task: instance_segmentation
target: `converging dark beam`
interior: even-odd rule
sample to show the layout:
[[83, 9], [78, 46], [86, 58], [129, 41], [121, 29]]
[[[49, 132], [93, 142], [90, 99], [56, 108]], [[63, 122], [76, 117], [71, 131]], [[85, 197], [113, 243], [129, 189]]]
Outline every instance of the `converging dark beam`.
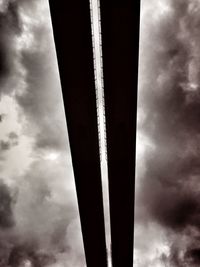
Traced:
[[106, 267], [107, 265], [104, 222], [103, 211], [102, 190], [100, 168], [98, 138], [96, 105], [94, 75], [91, 30], [89, 0], [64, 1], [62, 0], [50, 0], [50, 7], [52, 19], [58, 61], [66, 115], [72, 159], [75, 179], [78, 201], [83, 237], [87, 267]]
[[140, 9], [139, 0], [125, 0], [121, 1], [115, 0], [100, 0], [102, 28], [102, 38], [103, 60], [104, 75], [105, 95], [105, 102], [107, 135], [108, 157], [109, 190], [110, 204], [111, 228], [112, 250], [112, 257], [113, 267], [133, 267], [133, 240], [134, 218], [134, 178], [135, 170], [134, 166], [135, 162], [136, 123], [137, 89], [138, 67], [139, 26]]

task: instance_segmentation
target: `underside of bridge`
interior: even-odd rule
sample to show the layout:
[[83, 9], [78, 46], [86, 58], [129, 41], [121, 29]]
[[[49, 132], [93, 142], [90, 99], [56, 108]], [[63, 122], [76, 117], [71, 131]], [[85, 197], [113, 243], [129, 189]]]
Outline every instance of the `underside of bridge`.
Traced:
[[[89, 0], [66, 1], [60, 0], [50, 0], [50, 5], [58, 62], [63, 93], [65, 110], [71, 151], [78, 201], [85, 252], [87, 267], [107, 267], [107, 257], [103, 208], [98, 136], [96, 101], [95, 90], [92, 42]], [[126, 0], [122, 1], [113, 0], [109, 1], [101, 0], [102, 47], [103, 57], [106, 126], [107, 130], [108, 168], [111, 227], [111, 237], [112, 263], [113, 267], [133, 267], [133, 236], [134, 214], [134, 175], [136, 127], [137, 85], [138, 61], [139, 25], [139, 1]]]
[[111, 226], [112, 252], [112, 259], [113, 267], [120, 267], [124, 266], [129, 267], [133, 267], [133, 235], [134, 213], [134, 175], [136, 128], [137, 89], [138, 59], [139, 29], [139, 19], [140, 11], [138, 1], [128, 0], [119, 1], [113, 0], [108, 1], [100, 0], [101, 11], [102, 31], [102, 43], [104, 78], [105, 109], [107, 136], [108, 169], [109, 189]]

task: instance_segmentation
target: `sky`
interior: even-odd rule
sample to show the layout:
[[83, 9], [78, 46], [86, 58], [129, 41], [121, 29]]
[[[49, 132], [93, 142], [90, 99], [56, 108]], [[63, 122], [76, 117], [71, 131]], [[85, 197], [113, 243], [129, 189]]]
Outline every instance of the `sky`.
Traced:
[[195, 267], [200, 265], [200, 159], [200, 129], [199, 125], [200, 111], [200, 15], [200, 0], [142, 0], [141, 5], [140, 38], [139, 68], [138, 103], [137, 143], [136, 180], [134, 258], [134, 267]]
[[78, 209], [74, 181], [65, 115], [53, 36], [49, 8], [47, 0], [0, 0], [0, 263], [1, 267], [15, 266], [14, 263], [24, 267], [33, 267], [31, 261], [43, 267], [81, 267], [85, 266], [85, 261]]

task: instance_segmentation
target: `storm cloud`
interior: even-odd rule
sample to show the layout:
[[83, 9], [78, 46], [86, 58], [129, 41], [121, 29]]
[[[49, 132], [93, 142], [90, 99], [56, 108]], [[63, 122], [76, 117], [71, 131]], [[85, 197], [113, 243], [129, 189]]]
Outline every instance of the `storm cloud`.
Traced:
[[[172, 1], [143, 1], [142, 3], [143, 11], [141, 21], [140, 60], [139, 94], [138, 109], [141, 114], [138, 124], [138, 132], [146, 141], [143, 157], [144, 171], [138, 170], [137, 184], [138, 183], [136, 214], [136, 220], [139, 224], [145, 221], [154, 222], [163, 227], [169, 239], [170, 255], [167, 256], [169, 266], [198, 266], [200, 262], [198, 255], [200, 231], [200, 185], [199, 181], [200, 173], [200, 126], [199, 122], [200, 114], [200, 17], [200, 2], [180, 0]], [[180, 234], [184, 236], [184, 240], [180, 238]]]
[[29, 123], [29, 133], [37, 134], [36, 147], [41, 148], [66, 149], [67, 139], [66, 122], [65, 124], [64, 108], [62, 104], [62, 97], [55, 50], [49, 10], [47, 1], [27, 1], [4, 1], [4, 8], [0, 9], [0, 86], [0, 91], [1, 97], [4, 95], [14, 95], [22, 112], [26, 116]]
[[7, 228], [11, 227], [14, 223], [13, 214], [12, 209], [13, 211], [13, 199], [14, 199], [10, 193], [10, 191], [8, 187], [1, 181], [0, 184], [0, 228]]
[[2, 0], [0, 4], [0, 106], [2, 110], [0, 117], [0, 175], [3, 179], [0, 183], [0, 266], [5, 267], [9, 266], [54, 267], [60, 266], [65, 267], [84, 266], [85, 262], [81, 231], [68, 140], [65, 115], [52, 30], [48, 1], [44, 0], [29, 1], [25, 0]]

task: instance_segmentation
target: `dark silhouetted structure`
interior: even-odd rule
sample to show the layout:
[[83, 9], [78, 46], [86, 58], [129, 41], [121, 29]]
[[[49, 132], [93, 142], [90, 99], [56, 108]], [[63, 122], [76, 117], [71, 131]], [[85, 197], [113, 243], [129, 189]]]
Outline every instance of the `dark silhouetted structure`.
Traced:
[[90, 18], [89, 0], [66, 1], [60, 0], [50, 0], [50, 7], [56, 47], [65, 107], [71, 151], [74, 172], [78, 201], [83, 237], [87, 267], [107, 267], [107, 261], [103, 212], [102, 190], [101, 181], [99, 153], [96, 105], [94, 77], [93, 55], [92, 48], [91, 23]]
[[133, 239], [134, 217], [134, 183], [135, 169], [134, 171], [135, 155], [136, 125], [137, 91], [138, 63], [139, 29], [140, 5], [140, 0], [125, 0], [121, 1], [117, 0], [100, 0], [102, 29], [103, 68], [104, 72], [104, 79], [105, 109], [107, 133], [107, 147], [109, 186], [110, 209], [111, 225], [112, 253], [112, 257], [113, 267], [133, 267]]
[[[77, 192], [87, 267], [103, 267], [107, 266], [102, 194], [98, 140], [97, 118], [95, 92], [90, 13], [89, 0], [66, 1], [60, 0], [50, 0], [50, 5], [62, 87], [66, 114], [72, 158]], [[140, 0], [100, 0], [101, 10], [103, 59], [105, 94], [105, 105], [107, 136], [109, 188], [111, 224], [112, 254], [113, 267], [133, 267], [133, 240], [134, 218], [134, 191], [136, 123], [137, 91], [138, 63]]]

